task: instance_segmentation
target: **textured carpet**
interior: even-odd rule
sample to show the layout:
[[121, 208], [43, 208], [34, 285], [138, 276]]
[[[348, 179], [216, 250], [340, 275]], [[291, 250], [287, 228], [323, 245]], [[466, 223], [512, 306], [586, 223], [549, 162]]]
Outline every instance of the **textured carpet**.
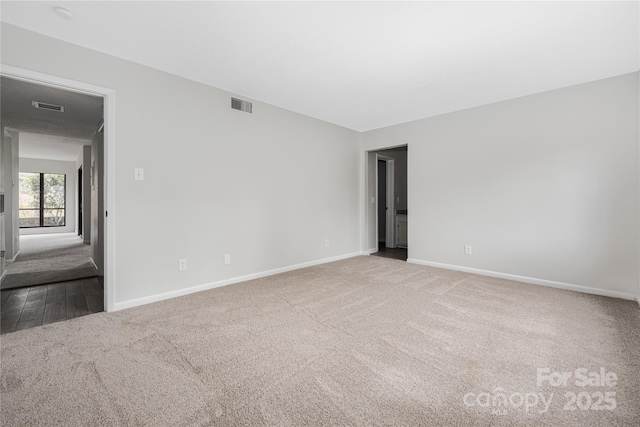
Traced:
[[2, 290], [87, 278], [97, 276], [97, 271], [90, 261], [90, 246], [83, 244], [79, 236], [73, 233], [60, 233], [62, 234], [39, 235], [24, 235], [20, 237], [20, 253], [14, 262], [7, 265], [7, 274], [1, 286]]
[[[378, 257], [358, 257], [207, 291], [114, 313], [102, 313], [1, 336], [2, 426], [69, 425], [228, 426], [232, 425], [501, 426], [638, 426], [640, 422], [640, 310], [635, 302], [595, 296], [421, 266]], [[581, 377], [600, 373], [603, 368], [609, 385], [596, 382], [583, 387]], [[566, 384], [555, 382], [563, 371], [570, 373]], [[571, 403], [571, 393], [582, 394], [578, 403]], [[544, 374], [538, 385], [538, 369]]]

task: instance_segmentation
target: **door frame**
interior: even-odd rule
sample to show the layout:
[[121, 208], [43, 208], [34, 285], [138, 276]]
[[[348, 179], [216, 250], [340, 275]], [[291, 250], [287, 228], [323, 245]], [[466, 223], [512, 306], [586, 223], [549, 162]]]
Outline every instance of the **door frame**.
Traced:
[[0, 64], [0, 75], [36, 84], [48, 86], [70, 91], [102, 97], [104, 110], [104, 153], [103, 164], [104, 184], [103, 197], [105, 212], [101, 212], [104, 223], [104, 237], [102, 235], [104, 275], [104, 307], [107, 312], [115, 310], [115, 232], [116, 217], [115, 194], [115, 115], [116, 102], [114, 90], [108, 88], [25, 69], [4, 64]]
[[77, 198], [78, 202], [78, 206], [77, 215], [78, 213], [77, 222], [77, 234], [82, 237], [83, 237], [83, 194], [83, 168], [82, 164], [78, 170], [78, 180], [77, 189], [78, 196]]
[[385, 222], [386, 228], [385, 247], [390, 248], [395, 248], [395, 211], [394, 207], [395, 193], [395, 158], [376, 153], [376, 236], [376, 248], [379, 244], [379, 237], [378, 226], [380, 219], [378, 213], [379, 203], [380, 203], [378, 195], [379, 181], [378, 170], [377, 165], [379, 161], [384, 161], [386, 164], [386, 215]]

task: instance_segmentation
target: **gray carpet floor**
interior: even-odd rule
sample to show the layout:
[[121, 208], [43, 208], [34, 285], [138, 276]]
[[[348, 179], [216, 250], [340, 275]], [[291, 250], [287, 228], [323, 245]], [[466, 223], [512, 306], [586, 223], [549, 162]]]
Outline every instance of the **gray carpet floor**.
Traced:
[[[640, 426], [640, 310], [637, 303], [409, 264], [379, 257], [357, 257], [112, 313], [102, 313], [1, 336], [1, 425], [240, 426], [272, 425], [428, 426]], [[604, 368], [608, 382], [593, 380]], [[593, 378], [591, 384], [582, 387], [582, 376]], [[568, 371], [567, 383], [553, 383]]]
[[97, 270], [90, 261], [90, 246], [83, 244], [79, 236], [74, 233], [62, 233], [58, 234], [38, 235], [24, 235], [20, 237], [20, 252], [15, 261], [7, 265], [7, 274], [1, 285], [2, 290], [19, 288], [52, 283], [75, 280], [97, 276]]

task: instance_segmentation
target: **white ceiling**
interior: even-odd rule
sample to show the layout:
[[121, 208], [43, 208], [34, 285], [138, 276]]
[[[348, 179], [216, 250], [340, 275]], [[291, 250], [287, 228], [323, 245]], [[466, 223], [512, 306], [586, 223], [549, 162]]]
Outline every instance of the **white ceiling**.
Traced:
[[[23, 81], [2, 76], [0, 80], [0, 101], [2, 122], [5, 127], [23, 132], [36, 133], [78, 139], [91, 140], [98, 129], [103, 117], [103, 98]], [[50, 104], [64, 106], [64, 112], [57, 112], [34, 108], [32, 101], [38, 101]]]
[[[181, 1], [161, 2], [23, 2], [1, 1], [2, 21], [168, 72], [359, 131], [368, 130], [639, 70], [640, 33], [638, 1], [616, 2], [506, 2], [185, 2]], [[73, 13], [71, 21], [55, 14], [54, 6], [63, 6]]]
[[46, 159], [50, 160], [69, 161], [75, 162], [78, 158], [82, 150], [83, 145], [90, 145], [91, 141], [87, 140], [48, 135], [38, 134], [26, 132], [20, 132], [19, 136], [20, 140], [19, 151], [20, 158]]

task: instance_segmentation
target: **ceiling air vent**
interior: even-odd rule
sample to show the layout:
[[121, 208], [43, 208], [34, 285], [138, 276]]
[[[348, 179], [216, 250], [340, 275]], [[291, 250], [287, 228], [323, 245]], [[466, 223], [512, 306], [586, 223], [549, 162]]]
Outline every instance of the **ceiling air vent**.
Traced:
[[250, 102], [235, 98], [231, 97], [231, 108], [237, 110], [249, 113], [252, 113], [252, 103]]
[[33, 101], [32, 104], [35, 108], [49, 110], [49, 111], [64, 112], [64, 107], [62, 106], [44, 103], [43, 102]]

